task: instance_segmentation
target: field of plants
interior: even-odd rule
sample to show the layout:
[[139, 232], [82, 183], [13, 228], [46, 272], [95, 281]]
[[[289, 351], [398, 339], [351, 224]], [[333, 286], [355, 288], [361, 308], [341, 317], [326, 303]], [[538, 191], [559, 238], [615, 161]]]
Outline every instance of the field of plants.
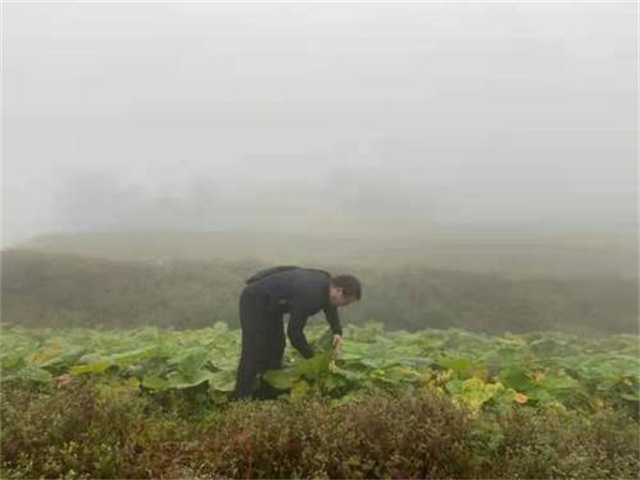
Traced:
[[[616, 335], [589, 339], [562, 333], [534, 333], [519, 335], [492, 336], [457, 330], [425, 330], [418, 332], [384, 332], [380, 325], [348, 328], [342, 352], [331, 352], [329, 332], [320, 327], [309, 333], [317, 352], [313, 359], [305, 360], [293, 349], [288, 348], [284, 369], [267, 372], [261, 380], [277, 390], [281, 397], [293, 401], [308, 397], [320, 396], [332, 399], [337, 405], [380, 390], [390, 391], [432, 389], [474, 410], [485, 408], [511, 408], [519, 406], [568, 408], [588, 412], [606, 404], [635, 413], [640, 402], [640, 345], [636, 336]], [[213, 405], [227, 402], [233, 389], [240, 345], [239, 331], [228, 330], [225, 324], [217, 323], [212, 328], [187, 331], [171, 331], [148, 328], [131, 331], [106, 331], [75, 329], [66, 331], [5, 329], [0, 337], [3, 385], [14, 383], [42, 388], [64, 384], [83, 377], [89, 377], [119, 388], [131, 388], [153, 396], [173, 391], [188, 395], [204, 395]]]
[[[288, 477], [292, 476], [359, 477], [431, 476], [452, 478], [483, 475], [508, 476], [515, 474], [569, 477], [580, 471], [583, 478], [635, 475], [640, 472], [637, 444], [640, 397], [640, 345], [635, 335], [614, 335], [589, 338], [550, 332], [494, 336], [460, 330], [384, 331], [380, 324], [346, 328], [343, 350], [335, 352], [329, 348], [331, 337], [322, 325], [306, 330], [317, 355], [306, 361], [288, 346], [284, 369], [265, 373], [258, 391], [268, 391], [273, 401], [231, 402], [240, 345], [240, 333], [219, 322], [209, 329], [179, 331], [145, 328], [127, 331], [80, 329], [65, 330], [4, 328], [0, 337], [3, 402], [2, 460], [4, 477], [63, 476], [73, 478], [112, 477]], [[357, 418], [362, 422], [362, 439], [353, 438], [328, 454], [325, 433], [308, 434], [334, 423], [350, 425], [349, 435], [358, 435]], [[452, 449], [460, 458], [431, 458], [427, 451], [410, 452], [417, 448]], [[519, 449], [513, 429], [526, 428], [526, 452], [508, 455], [509, 448]], [[91, 418], [68, 420], [80, 398], [89, 403], [76, 406], [79, 417], [93, 411]], [[302, 421], [313, 423], [285, 430], [285, 425]], [[110, 437], [118, 449], [111, 451], [102, 439]], [[308, 460], [307, 446], [323, 460]], [[222, 435], [226, 446], [207, 444]], [[603, 467], [598, 455], [605, 455], [612, 466]], [[151, 463], [155, 466], [131, 470], [131, 466]], [[533, 456], [525, 466], [511, 464]], [[381, 421], [377, 433], [366, 432]], [[373, 437], [385, 445], [367, 444]], [[25, 413], [25, 406], [43, 411]], [[66, 420], [76, 427], [60, 427]], [[119, 415], [125, 415], [116, 433]], [[555, 453], [543, 449], [545, 441]], [[126, 412], [111, 411], [119, 405]], [[537, 431], [549, 427], [554, 433]], [[342, 459], [345, 449], [353, 452]], [[145, 408], [135, 410], [141, 400]], [[444, 421], [438, 428], [430, 423]], [[564, 456], [562, 448], [573, 449]]]

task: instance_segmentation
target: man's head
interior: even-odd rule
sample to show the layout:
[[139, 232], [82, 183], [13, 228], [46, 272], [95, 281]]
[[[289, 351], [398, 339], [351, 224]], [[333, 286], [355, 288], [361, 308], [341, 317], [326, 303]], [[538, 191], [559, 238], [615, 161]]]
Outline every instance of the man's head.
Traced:
[[337, 307], [345, 306], [361, 299], [362, 293], [362, 287], [360, 281], [355, 277], [351, 275], [339, 275], [331, 278], [329, 294], [331, 304]]

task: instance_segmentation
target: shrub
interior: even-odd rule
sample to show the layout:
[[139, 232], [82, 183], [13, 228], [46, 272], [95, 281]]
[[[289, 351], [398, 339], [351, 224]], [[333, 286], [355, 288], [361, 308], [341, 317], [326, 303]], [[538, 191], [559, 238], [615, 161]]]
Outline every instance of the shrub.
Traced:
[[178, 410], [169, 412], [139, 392], [104, 389], [101, 385], [77, 382], [48, 393], [3, 389], [1, 399], [1, 478], [389, 478], [638, 478], [640, 471], [638, 422], [616, 411], [603, 410], [589, 417], [577, 412], [538, 411], [525, 407], [499, 417], [485, 412], [473, 417], [444, 398], [425, 391], [397, 396], [382, 394], [334, 407], [328, 400], [239, 402], [197, 417]]

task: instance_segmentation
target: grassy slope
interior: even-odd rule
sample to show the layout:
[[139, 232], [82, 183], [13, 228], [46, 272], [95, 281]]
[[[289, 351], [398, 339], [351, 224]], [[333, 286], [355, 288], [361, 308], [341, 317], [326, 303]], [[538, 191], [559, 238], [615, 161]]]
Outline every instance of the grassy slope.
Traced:
[[321, 230], [311, 233], [272, 233], [245, 231], [225, 232], [153, 232], [97, 233], [41, 236], [20, 247], [48, 253], [69, 253], [115, 260], [160, 262], [169, 258], [202, 261], [217, 259], [239, 261], [250, 259], [260, 260], [266, 263], [307, 263], [375, 267], [394, 267], [404, 264], [419, 265], [436, 269], [471, 271], [480, 273], [493, 272], [516, 277], [542, 276], [560, 278], [597, 275], [637, 277], [637, 238], [632, 235], [607, 236], [587, 233], [558, 235], [525, 233], [485, 232], [471, 234], [462, 232], [432, 232], [419, 234], [394, 230], [386, 232], [355, 232], [340, 234], [325, 234]]
[[[237, 300], [245, 277], [265, 264], [259, 260], [161, 260], [130, 262], [17, 249], [4, 252], [2, 256], [2, 322], [34, 326], [96, 326], [123, 327], [151, 324], [165, 327], [196, 328], [221, 320], [237, 326]], [[425, 327], [456, 327], [495, 332], [537, 330], [559, 328], [582, 331], [591, 330], [632, 333], [637, 331], [637, 282], [616, 277], [594, 276], [569, 280], [533, 277], [511, 279], [499, 275], [432, 269], [421, 265], [365, 266], [354, 263], [353, 267], [318, 262], [313, 264], [336, 272], [348, 270], [362, 278], [365, 286], [364, 302], [344, 310], [344, 321], [359, 322], [369, 320], [383, 321], [389, 327], [413, 330]]]

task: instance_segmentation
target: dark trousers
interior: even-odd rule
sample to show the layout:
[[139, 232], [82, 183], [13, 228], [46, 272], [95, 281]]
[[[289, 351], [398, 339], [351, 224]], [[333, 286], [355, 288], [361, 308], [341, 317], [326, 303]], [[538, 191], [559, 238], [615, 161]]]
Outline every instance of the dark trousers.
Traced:
[[258, 375], [268, 370], [281, 368], [286, 342], [284, 330], [283, 313], [270, 310], [268, 299], [265, 295], [247, 286], [242, 292], [239, 304], [241, 332], [241, 355], [237, 372], [235, 392], [235, 399], [242, 399], [250, 397], [253, 393]]

